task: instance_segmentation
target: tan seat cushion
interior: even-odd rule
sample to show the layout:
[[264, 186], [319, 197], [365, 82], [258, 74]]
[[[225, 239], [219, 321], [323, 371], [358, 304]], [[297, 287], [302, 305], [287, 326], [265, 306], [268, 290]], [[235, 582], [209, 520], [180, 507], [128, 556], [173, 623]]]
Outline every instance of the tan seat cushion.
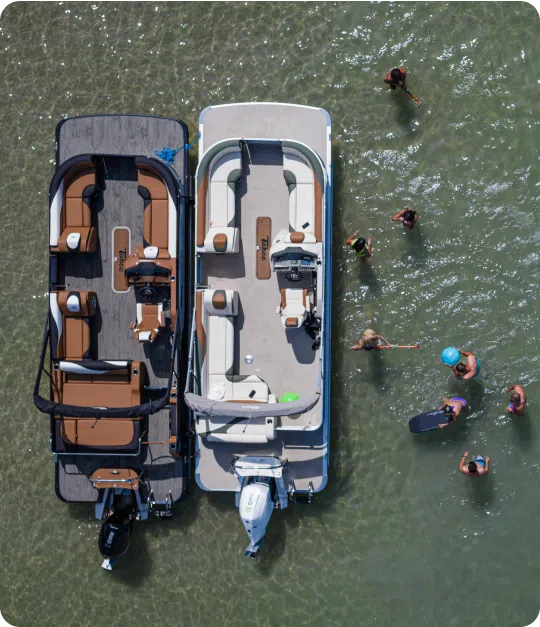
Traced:
[[[126, 446], [132, 442], [135, 433], [134, 420], [117, 418], [110, 419], [104, 418], [97, 420], [93, 418], [77, 418], [79, 419], [63, 418], [60, 431], [62, 439], [69, 444], [80, 446], [102, 447], [113, 446], [115, 447]], [[138, 421], [141, 419], [134, 419]]]
[[146, 208], [144, 214], [144, 238], [147, 244], [153, 246], [166, 249], [168, 248], [168, 200], [152, 199], [151, 203]]
[[168, 193], [166, 185], [159, 175], [156, 174], [146, 167], [138, 165], [138, 185], [139, 185], [147, 189], [151, 196], [152, 200], [157, 199], [168, 200]]
[[63, 388], [63, 403], [69, 405], [88, 407], [92, 407], [97, 405], [108, 407], [129, 407], [140, 404], [140, 391], [132, 390], [132, 386], [127, 384], [111, 383], [94, 383], [90, 384], [84, 383], [74, 383], [66, 382]]
[[64, 342], [64, 351], [65, 359], [70, 360], [80, 360], [90, 357], [91, 339], [90, 319], [86, 317], [66, 317], [64, 319], [64, 330], [63, 334]]

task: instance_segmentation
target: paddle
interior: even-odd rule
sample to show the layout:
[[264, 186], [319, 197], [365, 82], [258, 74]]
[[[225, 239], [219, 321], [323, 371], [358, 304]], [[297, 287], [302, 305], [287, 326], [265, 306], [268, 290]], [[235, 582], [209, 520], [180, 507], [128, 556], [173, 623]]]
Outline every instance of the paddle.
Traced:
[[400, 348], [414, 348], [418, 349], [420, 347], [419, 344], [415, 344], [417, 345], [395, 345], [383, 346], [379, 346], [376, 348], [381, 349]]
[[422, 103], [422, 102], [419, 98], [415, 97], [409, 89], [402, 86], [401, 86], [404, 91], [413, 98], [418, 105], [421, 105]]

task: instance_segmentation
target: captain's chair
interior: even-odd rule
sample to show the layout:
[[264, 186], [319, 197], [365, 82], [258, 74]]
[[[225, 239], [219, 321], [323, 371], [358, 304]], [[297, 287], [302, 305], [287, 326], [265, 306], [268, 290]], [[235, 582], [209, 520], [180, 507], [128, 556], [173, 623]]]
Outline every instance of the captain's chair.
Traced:
[[281, 314], [281, 321], [283, 326], [287, 329], [293, 329], [302, 327], [307, 316], [309, 305], [307, 295], [307, 289], [290, 289], [283, 288], [281, 291], [281, 304], [277, 312]]
[[155, 304], [141, 303], [137, 303], [137, 319], [136, 323], [132, 323], [132, 328], [134, 332], [135, 339], [140, 342], [153, 342], [162, 329], [165, 327], [165, 321], [162, 303]]

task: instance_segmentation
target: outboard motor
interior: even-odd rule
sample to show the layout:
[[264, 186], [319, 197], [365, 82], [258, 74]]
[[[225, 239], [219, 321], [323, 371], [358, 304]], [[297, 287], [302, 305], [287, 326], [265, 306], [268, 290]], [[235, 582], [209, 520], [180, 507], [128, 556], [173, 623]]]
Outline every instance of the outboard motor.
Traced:
[[141, 485], [145, 485], [140, 476], [134, 471], [130, 469], [107, 469], [102, 468], [95, 471], [89, 478], [93, 486], [100, 492], [95, 507], [95, 515], [98, 520], [104, 520], [99, 534], [98, 543], [99, 549], [104, 559], [102, 567], [107, 570], [112, 570], [116, 559], [127, 552], [130, 541], [134, 520], [147, 520], [149, 507], [147, 495], [143, 502], [140, 491]]
[[250, 543], [246, 550], [245, 555], [255, 559], [265, 536], [268, 524], [274, 508], [274, 502], [272, 496], [272, 490], [268, 479], [259, 479], [243, 488], [240, 499], [239, 510], [242, 522], [250, 539]]
[[[131, 492], [127, 495], [114, 495], [111, 513], [105, 519], [99, 532], [98, 544], [100, 552], [105, 559], [102, 565], [107, 571], [112, 569], [117, 558], [126, 553], [130, 540], [134, 521], [137, 515], [137, 503]], [[124, 501], [122, 504], [118, 503], [120, 499]]]
[[243, 524], [250, 539], [245, 555], [255, 559], [263, 542], [271, 515], [274, 509], [283, 509], [287, 507], [288, 503], [287, 491], [283, 480], [283, 470], [284, 462], [273, 456], [262, 457], [244, 456], [235, 456], [232, 466], [239, 481], [239, 489], [236, 495], [236, 502]]

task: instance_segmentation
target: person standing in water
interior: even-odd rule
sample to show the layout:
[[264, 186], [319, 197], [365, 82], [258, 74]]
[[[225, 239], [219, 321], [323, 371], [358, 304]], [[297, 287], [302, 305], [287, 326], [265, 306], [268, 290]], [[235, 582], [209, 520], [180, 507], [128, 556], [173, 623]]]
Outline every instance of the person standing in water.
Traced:
[[506, 409], [510, 413], [516, 414], [520, 416], [524, 416], [527, 399], [526, 394], [523, 387], [518, 384], [514, 384], [505, 390], [506, 393], [513, 392], [510, 398], [510, 402]]
[[489, 466], [490, 458], [488, 457], [485, 458], [480, 455], [476, 455], [474, 459], [466, 464], [465, 461], [470, 453], [467, 450], [463, 456], [460, 462], [458, 467], [460, 472], [467, 475], [472, 476], [481, 476], [487, 474], [489, 470]]
[[368, 237], [367, 241], [363, 238], [357, 237], [358, 231], [357, 231], [345, 241], [346, 245], [349, 245], [352, 249], [356, 256], [362, 259], [366, 259], [372, 256], [371, 239], [372, 238]]
[[443, 399], [443, 403], [439, 409], [444, 411], [448, 419], [448, 423], [443, 423], [439, 425], [439, 428], [444, 428], [457, 419], [462, 410], [468, 409], [468, 405], [466, 400], [464, 398], [455, 396], [451, 399]]
[[477, 377], [480, 373], [480, 362], [473, 353], [466, 351], [461, 351], [460, 349], [459, 353], [467, 359], [466, 363], [458, 363], [455, 367], [451, 367], [457, 379], [469, 380]]
[[375, 333], [375, 331], [371, 329], [365, 330], [357, 344], [352, 347], [351, 346], [351, 350], [365, 350], [367, 351], [379, 348], [379, 341], [384, 342], [388, 347], [390, 344], [382, 335]]
[[402, 66], [391, 68], [391, 70], [386, 74], [384, 81], [392, 89], [396, 89], [397, 85], [405, 89], [406, 69]]
[[418, 219], [418, 215], [415, 210], [410, 210], [408, 207], [396, 213], [392, 218], [392, 221], [402, 221], [404, 229], [412, 230], [416, 224]]

